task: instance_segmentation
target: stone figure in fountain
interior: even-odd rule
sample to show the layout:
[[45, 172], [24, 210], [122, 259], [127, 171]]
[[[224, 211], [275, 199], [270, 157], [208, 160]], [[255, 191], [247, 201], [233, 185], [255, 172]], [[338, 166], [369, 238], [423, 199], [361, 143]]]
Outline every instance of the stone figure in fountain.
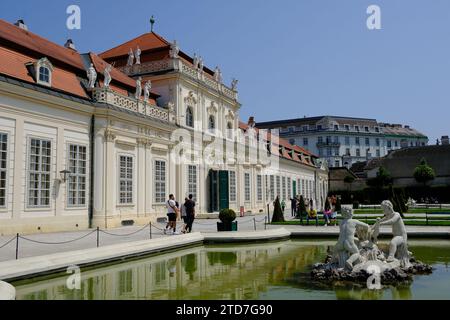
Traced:
[[[326, 281], [351, 281], [355, 282], [368, 281], [371, 276], [375, 274], [384, 283], [390, 284], [405, 281], [410, 281], [413, 274], [428, 274], [432, 272], [432, 267], [415, 260], [408, 250], [406, 229], [400, 214], [394, 211], [392, 203], [384, 200], [381, 205], [384, 212], [384, 217], [378, 220], [372, 227], [353, 218], [353, 208], [343, 207], [341, 213], [343, 219], [340, 223], [340, 232], [338, 241], [333, 250], [324, 263], [315, 264], [311, 273], [313, 280]], [[378, 244], [378, 236], [382, 225], [391, 225], [393, 237], [386, 252], [380, 249], [384, 246]]]
[[349, 208], [342, 208], [342, 215], [343, 219], [340, 225], [340, 231], [339, 238], [334, 250], [338, 260], [339, 266], [341, 268], [347, 267], [349, 270], [353, 270], [353, 264], [361, 259], [360, 251], [356, 243], [358, 243], [359, 239], [354, 237], [358, 226], [361, 229], [369, 230], [370, 229], [369, 225], [359, 221], [360, 220], [353, 219], [353, 210]]
[[394, 212], [393, 205], [390, 201], [387, 200], [382, 202], [381, 207], [384, 213], [384, 217], [380, 220], [377, 221], [373, 228], [374, 230], [384, 225], [392, 225], [392, 230], [393, 238], [390, 243], [389, 250], [389, 254], [386, 262], [392, 262], [398, 259], [402, 267], [410, 267], [410, 262], [409, 262], [411, 253], [408, 251], [407, 240], [407, 232], [402, 218], [398, 212]]

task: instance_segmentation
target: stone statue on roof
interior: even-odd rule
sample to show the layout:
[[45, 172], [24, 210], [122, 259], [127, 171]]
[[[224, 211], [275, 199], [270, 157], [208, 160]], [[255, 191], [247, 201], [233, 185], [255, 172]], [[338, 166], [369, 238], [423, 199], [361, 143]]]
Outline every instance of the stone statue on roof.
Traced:
[[135, 56], [136, 60], [135, 64], [138, 65], [142, 64], [141, 63], [141, 53], [142, 53], [140, 48], [138, 47], [140, 46], [138, 46], [135, 52]]
[[238, 90], [237, 89], [238, 80], [234, 78], [233, 79], [231, 83], [231, 89], [234, 91]]
[[201, 74], [203, 72], [204, 64], [203, 58], [200, 56], [199, 59], [199, 68]]
[[150, 95], [150, 92], [152, 85], [150, 80], [146, 82], [144, 88], [144, 101], [147, 103], [149, 99]]
[[109, 88], [110, 83], [112, 79], [111, 74], [110, 74], [112, 70], [112, 66], [109, 64], [108, 63], [104, 70], [103, 75], [104, 73], [104, 86], [105, 88]]
[[214, 78], [217, 82], [221, 83], [222, 81], [222, 74], [220, 69], [217, 65], [214, 72]]
[[173, 40], [175, 41], [171, 44], [170, 53], [169, 53], [171, 58], [178, 58], [178, 55], [180, 50], [176, 40]]
[[139, 77], [136, 81], [136, 88], [135, 97], [136, 99], [140, 99], [140, 98], [142, 94], [142, 77]]
[[193, 61], [193, 65], [196, 70], [199, 68], [199, 60], [196, 54], [194, 53]]
[[87, 77], [89, 80], [88, 87], [89, 89], [93, 89], [95, 87], [95, 83], [97, 78], [97, 73], [95, 69], [93, 64], [91, 63], [89, 68], [87, 72]]
[[132, 48], [131, 47], [128, 55], [127, 67], [128, 65], [129, 67], [133, 66], [134, 62], [134, 57], [135, 59], [134, 53]]

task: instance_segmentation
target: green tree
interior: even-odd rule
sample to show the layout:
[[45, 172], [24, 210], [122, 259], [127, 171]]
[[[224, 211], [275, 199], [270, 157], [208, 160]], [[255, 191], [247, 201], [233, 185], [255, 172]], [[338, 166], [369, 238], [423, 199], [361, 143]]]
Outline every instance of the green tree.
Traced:
[[279, 222], [283, 222], [285, 221], [279, 198], [280, 197], [277, 197], [274, 203], [274, 211], [272, 219], [272, 223]]
[[300, 196], [299, 204], [298, 207], [297, 218], [301, 219], [302, 217], [306, 215], [306, 209], [305, 202], [303, 196]]
[[336, 200], [335, 209], [336, 212], [340, 212], [342, 208], [341, 203], [341, 199], [339, 195]]
[[426, 160], [422, 159], [420, 163], [415, 169], [413, 175], [416, 181], [424, 185], [424, 187], [426, 186], [428, 182], [434, 180], [436, 175], [434, 169], [430, 166], [428, 165]]
[[382, 166], [380, 166], [375, 178], [368, 179], [368, 185], [372, 187], [379, 188], [383, 188], [392, 184], [392, 178], [390, 173], [387, 169]]
[[352, 184], [355, 180], [356, 179], [352, 176], [351, 175], [347, 175], [344, 179], [344, 183], [348, 185], [348, 188], [346, 189], [350, 190]]

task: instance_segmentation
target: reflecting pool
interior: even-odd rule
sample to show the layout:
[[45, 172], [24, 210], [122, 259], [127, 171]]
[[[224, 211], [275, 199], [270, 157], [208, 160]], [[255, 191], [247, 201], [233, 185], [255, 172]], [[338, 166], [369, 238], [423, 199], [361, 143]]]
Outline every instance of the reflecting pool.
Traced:
[[235, 299], [283, 300], [350, 299], [450, 299], [450, 240], [439, 241], [410, 241], [410, 249], [418, 259], [433, 266], [434, 270], [432, 275], [416, 276], [411, 284], [398, 287], [385, 287], [381, 290], [370, 290], [352, 285], [333, 287], [328, 284], [313, 283], [309, 277], [309, 271], [312, 264], [323, 261], [334, 242], [324, 241], [290, 241], [250, 245], [216, 246], [200, 246], [156, 256], [81, 270], [81, 290], [69, 290], [66, 284], [69, 275], [61, 274], [52, 277], [31, 279], [13, 283], [17, 287], [17, 300], [52, 300], [56, 299], [97, 300], [126, 299], [178, 300]]

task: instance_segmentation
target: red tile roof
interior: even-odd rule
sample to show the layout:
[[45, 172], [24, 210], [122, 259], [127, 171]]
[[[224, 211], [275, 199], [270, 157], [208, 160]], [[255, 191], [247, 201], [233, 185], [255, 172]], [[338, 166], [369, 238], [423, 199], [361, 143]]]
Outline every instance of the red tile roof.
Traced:
[[50, 41], [35, 34], [20, 28], [1, 19], [0, 20], [0, 39], [3, 40], [1, 44], [11, 44], [22, 47], [27, 49], [31, 55], [35, 54], [37, 57], [41, 57], [45, 56], [53, 62], [58, 61], [80, 70], [84, 70], [84, 65], [81, 57], [79, 53], [71, 49], [66, 48]]

